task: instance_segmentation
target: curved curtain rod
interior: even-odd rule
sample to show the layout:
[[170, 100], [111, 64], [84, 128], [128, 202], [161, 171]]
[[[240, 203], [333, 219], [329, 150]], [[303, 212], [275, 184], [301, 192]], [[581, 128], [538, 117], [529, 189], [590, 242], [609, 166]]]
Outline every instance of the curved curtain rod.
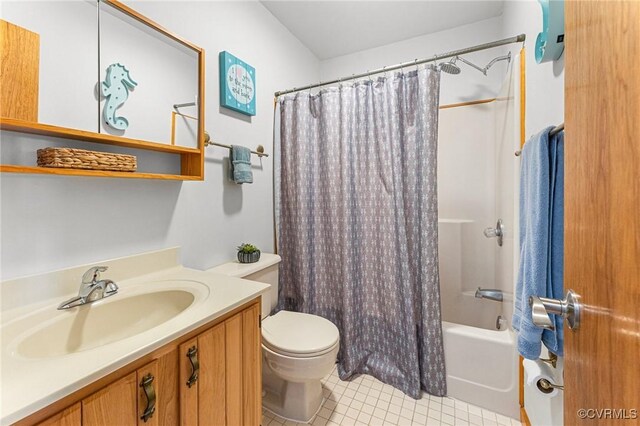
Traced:
[[483, 50], [513, 43], [524, 42], [526, 38], [526, 34], [520, 34], [516, 36], [478, 45], [462, 49], [447, 52], [435, 55], [431, 58], [406, 62], [391, 66], [387, 66], [375, 70], [327, 81], [282, 91], [278, 91], [274, 94], [276, 98], [282, 95], [310, 89], [314, 88], [356, 79], [384, 72], [392, 71], [410, 66], [415, 66], [426, 63]]

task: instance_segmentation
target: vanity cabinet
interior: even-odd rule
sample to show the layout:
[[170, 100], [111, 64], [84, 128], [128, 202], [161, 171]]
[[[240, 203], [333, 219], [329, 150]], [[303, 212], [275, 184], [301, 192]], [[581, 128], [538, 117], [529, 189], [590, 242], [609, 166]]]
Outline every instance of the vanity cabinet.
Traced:
[[[17, 423], [18, 425], [67, 426], [150, 426], [259, 425], [261, 420], [261, 365], [260, 300], [256, 299], [139, 359]], [[152, 415], [145, 420], [144, 415], [152, 401], [155, 409]]]
[[[256, 304], [251, 307], [232, 316], [223, 323], [218, 324], [180, 347], [180, 353], [186, 355], [181, 359], [180, 372], [180, 383], [183, 387], [180, 392], [181, 404], [181, 425], [259, 425], [261, 417], [261, 365], [260, 361], [261, 341], [259, 324], [260, 318], [260, 306]], [[199, 366], [197, 380], [193, 382], [194, 366], [194, 357]]]

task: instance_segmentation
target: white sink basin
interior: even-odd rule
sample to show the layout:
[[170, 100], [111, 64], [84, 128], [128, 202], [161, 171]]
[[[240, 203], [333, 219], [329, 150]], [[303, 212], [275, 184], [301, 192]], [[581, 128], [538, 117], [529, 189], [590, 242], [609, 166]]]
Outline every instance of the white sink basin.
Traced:
[[142, 333], [170, 320], [190, 307], [202, 291], [195, 281], [168, 281], [141, 286], [133, 291], [122, 290], [117, 294], [103, 300], [64, 311], [56, 311], [56, 304], [27, 316], [11, 325], [10, 328], [20, 328], [23, 332], [14, 339], [11, 350], [13, 354], [21, 357], [34, 359], [64, 356], [100, 347]]

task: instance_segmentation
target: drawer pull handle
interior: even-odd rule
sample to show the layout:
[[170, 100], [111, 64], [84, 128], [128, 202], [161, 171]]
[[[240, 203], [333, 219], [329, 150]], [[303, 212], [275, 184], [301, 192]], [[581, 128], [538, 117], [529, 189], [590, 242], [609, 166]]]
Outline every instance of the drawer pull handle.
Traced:
[[197, 355], [198, 350], [196, 346], [192, 346], [194, 347], [189, 348], [187, 352], [187, 356], [191, 364], [191, 374], [189, 378], [186, 383], [190, 389], [196, 382], [198, 378], [199, 366]]
[[152, 416], [155, 411], [156, 399], [156, 395], [155, 390], [153, 386], [154, 376], [149, 373], [145, 376], [143, 378], [140, 384], [144, 391], [147, 401], [147, 405], [142, 416], [140, 418], [146, 423]]

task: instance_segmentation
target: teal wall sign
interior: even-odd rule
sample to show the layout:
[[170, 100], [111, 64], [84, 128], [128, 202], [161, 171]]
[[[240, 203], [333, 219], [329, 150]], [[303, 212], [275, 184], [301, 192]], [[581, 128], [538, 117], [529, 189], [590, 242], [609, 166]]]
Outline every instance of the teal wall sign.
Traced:
[[563, 52], [564, 48], [564, 0], [538, 0], [542, 8], [543, 20], [543, 29], [537, 36], [535, 48], [535, 58], [537, 63], [552, 61], [559, 59]]
[[130, 77], [129, 72], [125, 66], [118, 63], [110, 65], [107, 69], [106, 78], [101, 84], [102, 93], [106, 100], [103, 110], [103, 118], [106, 125], [118, 130], [126, 130], [129, 124], [126, 118], [116, 116], [116, 110], [122, 106], [128, 98], [129, 94], [129, 90], [133, 90], [137, 83]]
[[256, 115], [256, 73], [254, 68], [226, 51], [222, 51], [219, 55], [220, 79], [220, 102], [221, 106], [231, 109], [250, 116]]

